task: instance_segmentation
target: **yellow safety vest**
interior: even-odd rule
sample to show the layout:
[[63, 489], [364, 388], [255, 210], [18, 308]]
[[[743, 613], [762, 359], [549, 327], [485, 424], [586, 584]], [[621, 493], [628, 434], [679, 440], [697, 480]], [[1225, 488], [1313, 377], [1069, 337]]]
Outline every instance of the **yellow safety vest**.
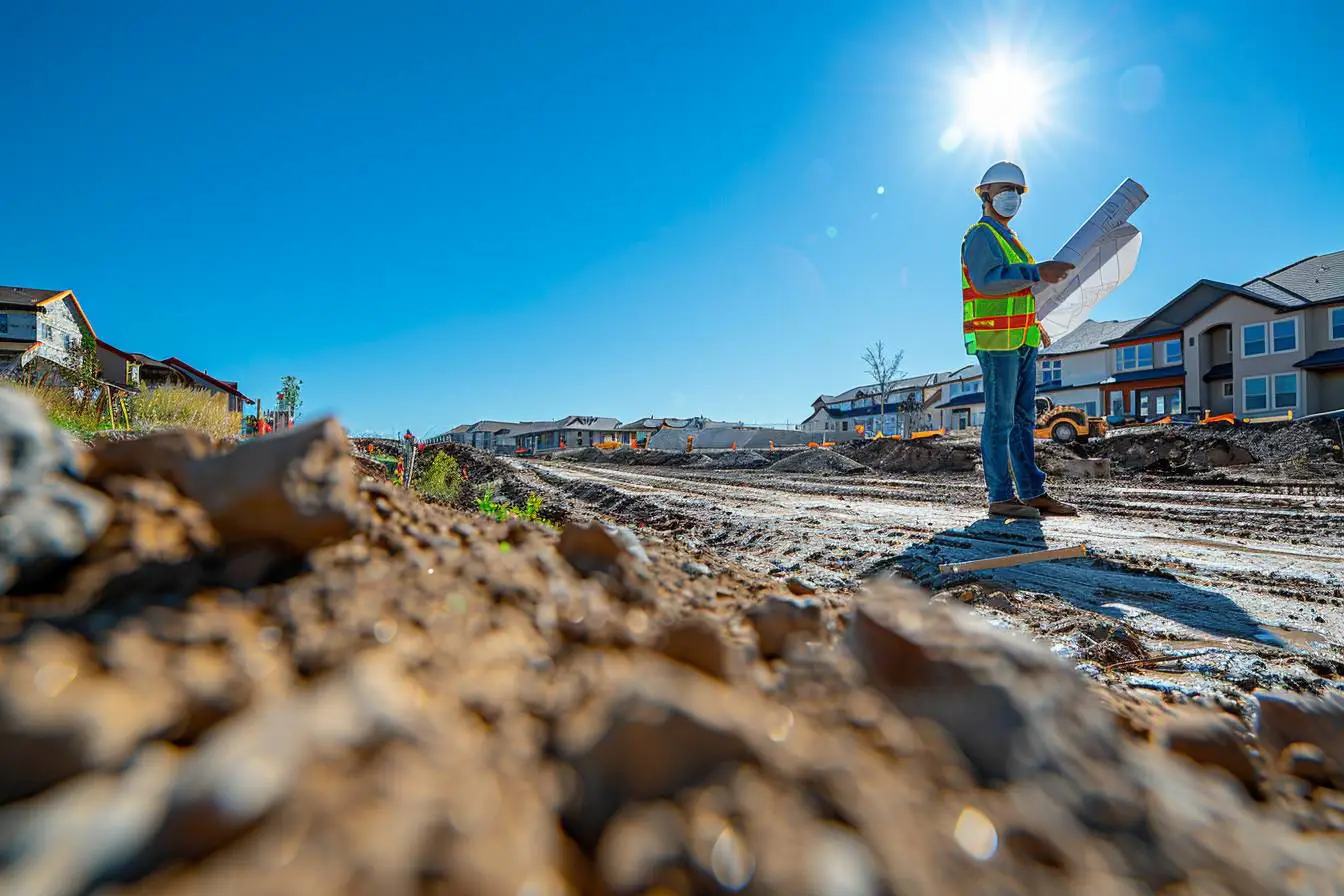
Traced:
[[[1030, 288], [1008, 294], [988, 296], [977, 293], [970, 280], [963, 255], [962, 270], [963, 310], [963, 331], [967, 354], [973, 355], [980, 351], [1014, 351], [1025, 346], [1036, 347], [1040, 346], [1040, 332], [1036, 317], [1036, 300]], [[987, 222], [980, 221], [967, 230], [966, 238], [977, 227], [985, 227], [993, 234], [1009, 264], [1034, 264], [1034, 258], [1016, 239], [1009, 241]]]

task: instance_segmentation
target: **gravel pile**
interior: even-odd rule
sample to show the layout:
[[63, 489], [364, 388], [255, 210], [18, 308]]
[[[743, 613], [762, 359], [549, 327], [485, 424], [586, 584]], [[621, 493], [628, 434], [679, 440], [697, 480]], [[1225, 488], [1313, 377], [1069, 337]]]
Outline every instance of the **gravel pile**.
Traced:
[[857, 600], [779, 594], [778, 583], [704, 554], [600, 524], [573, 522], [561, 533], [428, 506], [392, 486], [360, 480], [334, 420], [248, 442], [227, 453], [182, 432], [74, 451], [6, 393], [0, 419], [0, 478], [6, 510], [28, 502], [65, 511], [15, 514], [0, 534], [7, 567], [0, 648], [0, 892], [20, 894], [454, 893], [511, 894], [780, 892], [817, 894], [948, 893], [1330, 892], [1342, 877], [1344, 815], [1344, 703], [1337, 698], [1262, 695], [1258, 732], [1223, 712], [1102, 694], [1039, 645], [977, 622], [960, 606], [934, 604], [913, 586], [881, 585]]
[[776, 462], [770, 469], [775, 472], [800, 473], [825, 475], [862, 473], [867, 471], [868, 467], [830, 449], [816, 448], [803, 450], [791, 454]]

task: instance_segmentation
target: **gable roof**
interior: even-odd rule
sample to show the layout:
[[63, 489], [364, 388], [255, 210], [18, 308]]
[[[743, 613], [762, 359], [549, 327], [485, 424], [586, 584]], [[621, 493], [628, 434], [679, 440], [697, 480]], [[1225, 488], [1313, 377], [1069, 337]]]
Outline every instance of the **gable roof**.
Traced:
[[1105, 349], [1107, 340], [1117, 339], [1145, 321], [1144, 317], [1122, 321], [1104, 321], [1086, 320], [1075, 329], [1052, 343], [1049, 348], [1042, 349], [1039, 353], [1040, 357], [1058, 356]]
[[1305, 305], [1344, 299], [1344, 249], [1323, 255], [1311, 256], [1251, 282], [1247, 286], [1259, 290], [1262, 284], [1268, 283], [1281, 292], [1296, 297]]
[[50, 290], [10, 286], [0, 286], [0, 305], [9, 305], [29, 307], [37, 307], [42, 303], [62, 294], [65, 290]]
[[1141, 323], [1110, 343], [1178, 331], [1230, 295], [1236, 295], [1283, 313], [1315, 304], [1344, 301], [1344, 249], [1330, 254], [1308, 257], [1269, 274], [1254, 279], [1240, 286], [1202, 278]]
[[88, 318], [72, 290], [52, 290], [7, 286], [0, 286], [0, 307], [37, 309], [65, 298], [69, 298], [79, 319], [96, 340], [96, 334]]
[[220, 389], [236, 396], [248, 403], [255, 402], [239, 391], [237, 382], [228, 382], [222, 381], [208, 374], [189, 365], [174, 356], [163, 360], [159, 363], [176, 369], [212, 384]]

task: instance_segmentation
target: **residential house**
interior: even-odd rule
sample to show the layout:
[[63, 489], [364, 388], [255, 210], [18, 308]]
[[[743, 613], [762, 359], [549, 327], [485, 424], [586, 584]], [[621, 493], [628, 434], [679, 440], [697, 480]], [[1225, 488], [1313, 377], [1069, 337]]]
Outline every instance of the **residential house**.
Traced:
[[492, 453], [496, 453], [497, 441], [521, 425], [515, 422], [484, 420], [470, 425], [461, 434], [461, 443]]
[[884, 402], [877, 384], [859, 386], [837, 395], [821, 395], [812, 403], [813, 413], [798, 427], [803, 431], [822, 434], [854, 432], [856, 427], [861, 425], [865, 434], [899, 434], [904, 432], [907, 419], [924, 419], [926, 415], [927, 391], [934, 383], [936, 375], [927, 374], [900, 380], [890, 385]]
[[162, 362], [143, 354], [124, 351], [98, 338], [96, 342], [98, 361], [105, 381], [132, 391], [170, 384], [187, 386], [193, 383], [186, 374]]
[[186, 376], [191, 386], [226, 395], [228, 400], [228, 408], [230, 412], [244, 412], [247, 406], [257, 404], [259, 400], [246, 397], [239, 389], [237, 382], [223, 381], [189, 365], [174, 356], [159, 362]]
[[620, 423], [616, 418], [574, 415], [559, 420], [520, 426], [512, 435], [515, 446], [538, 453], [553, 451], [563, 448], [574, 448], [590, 446], [603, 441], [616, 441]]
[[22, 287], [0, 286], [0, 370], [41, 366], [70, 369], [78, 366], [77, 354], [81, 350], [85, 331], [93, 337], [95, 332], [72, 290], [46, 290]]
[[941, 399], [933, 406], [937, 414], [934, 421], [938, 427], [950, 432], [963, 430], [983, 425], [984, 408], [983, 380], [978, 363], [972, 363], [955, 371], [941, 375], [940, 390]]
[[1118, 339], [1141, 323], [1143, 318], [1123, 321], [1086, 321], [1038, 353], [1037, 394], [1051, 398], [1058, 405], [1071, 405], [1079, 408], [1089, 415], [1099, 415], [1106, 406], [1103, 399], [1102, 384], [1114, 374], [1116, 354], [1108, 344], [1109, 340]]
[[1232, 413], [1242, 417], [1301, 415], [1344, 408], [1344, 310], [1344, 251], [1308, 258], [1239, 286], [1205, 279], [1196, 283], [1111, 344], [1117, 354], [1116, 382], [1105, 385], [1107, 408], [1147, 419], [1187, 408], [1217, 414]]

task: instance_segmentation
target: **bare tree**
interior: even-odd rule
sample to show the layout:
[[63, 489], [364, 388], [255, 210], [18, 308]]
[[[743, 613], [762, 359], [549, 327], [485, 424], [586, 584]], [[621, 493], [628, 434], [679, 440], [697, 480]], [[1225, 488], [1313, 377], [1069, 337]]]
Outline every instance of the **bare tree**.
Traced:
[[884, 420], [886, 404], [893, 386], [903, 373], [900, 368], [903, 358], [903, 350], [897, 350], [889, 356], [886, 352], [883, 342], [879, 340], [865, 350], [863, 360], [869, 375], [877, 386], [880, 404], [880, 415]]

